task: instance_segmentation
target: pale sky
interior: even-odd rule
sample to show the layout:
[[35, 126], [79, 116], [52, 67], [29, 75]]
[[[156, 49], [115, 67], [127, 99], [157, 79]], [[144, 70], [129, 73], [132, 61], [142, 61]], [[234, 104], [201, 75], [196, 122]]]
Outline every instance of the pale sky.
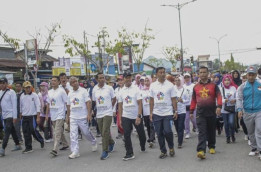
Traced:
[[[56, 22], [61, 22], [61, 35], [55, 40], [52, 55], [57, 58], [63, 56], [68, 57], [69, 55], [64, 53], [62, 37], [65, 34], [73, 36], [80, 41], [84, 30], [89, 34], [96, 35], [101, 27], [107, 27], [112, 39], [117, 35], [117, 31], [124, 27], [131, 31], [142, 31], [147, 20], [149, 20], [148, 25], [155, 32], [155, 40], [152, 41], [150, 47], [145, 54], [145, 58], [151, 55], [160, 58], [164, 57], [161, 52], [163, 46], [180, 46], [178, 11], [172, 7], [161, 7], [162, 4], [174, 4], [188, 2], [185, 0], [72, 0], [7, 0], [0, 0], [1, 7], [0, 14], [0, 27], [3, 31], [7, 31], [8, 35], [24, 40], [31, 39], [28, 33], [35, 33], [35, 28], [39, 28], [43, 31], [45, 31], [44, 27]], [[261, 0], [199, 0], [189, 4], [181, 9], [181, 15], [183, 42], [183, 47], [188, 49], [188, 56], [194, 55], [195, 58], [199, 55], [210, 54], [213, 59], [218, 57], [217, 42], [208, 37], [214, 37], [218, 38], [227, 33], [227, 37], [223, 38], [220, 44], [221, 52], [221, 62], [231, 57], [229, 52], [234, 52], [234, 56], [236, 61], [246, 64], [250, 64], [261, 63], [261, 50], [257, 51], [253, 51], [257, 47], [261, 47]], [[96, 37], [88, 37], [92, 46], [96, 40]], [[4, 44], [1, 39], [0, 44]], [[92, 49], [93, 54], [96, 50]]]

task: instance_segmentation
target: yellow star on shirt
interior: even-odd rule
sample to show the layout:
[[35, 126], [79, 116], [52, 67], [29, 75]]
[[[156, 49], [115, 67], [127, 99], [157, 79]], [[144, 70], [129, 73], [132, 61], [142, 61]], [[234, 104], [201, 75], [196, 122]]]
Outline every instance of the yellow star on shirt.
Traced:
[[201, 99], [202, 98], [208, 98], [209, 96], [208, 92], [209, 94], [209, 90], [204, 87], [203, 88], [200, 92]]

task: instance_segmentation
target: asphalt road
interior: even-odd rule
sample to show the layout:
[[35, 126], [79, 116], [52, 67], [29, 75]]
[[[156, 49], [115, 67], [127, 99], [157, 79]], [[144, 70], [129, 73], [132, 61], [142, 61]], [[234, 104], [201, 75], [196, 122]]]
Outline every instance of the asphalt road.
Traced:
[[[250, 148], [247, 143], [243, 138], [244, 136], [242, 131], [236, 135], [237, 141], [233, 144], [226, 144], [225, 141], [224, 131], [221, 136], [217, 136], [216, 153], [214, 156], [207, 153], [207, 159], [203, 160], [199, 160], [196, 156], [197, 135], [192, 132], [192, 137], [184, 142], [182, 149], [177, 149], [177, 137], [174, 137], [176, 154], [174, 158], [168, 157], [162, 160], [158, 158], [160, 151], [157, 143], [153, 148], [147, 148], [145, 153], [140, 152], [139, 143], [138, 139], [135, 133], [132, 136], [135, 158], [134, 160], [127, 161], [123, 161], [122, 158], [125, 154], [125, 149], [122, 140], [114, 139], [117, 141], [115, 150], [107, 160], [100, 160], [101, 149], [101, 145], [98, 146], [98, 152], [91, 152], [91, 144], [85, 140], [80, 141], [80, 157], [72, 160], [67, 158], [71, 151], [68, 150], [60, 152], [59, 156], [55, 158], [51, 158], [49, 155], [50, 150], [52, 149], [53, 143], [46, 143], [44, 149], [41, 149], [39, 143], [33, 140], [33, 146], [34, 152], [27, 154], [22, 154], [21, 151], [17, 152], [10, 152], [13, 146], [13, 142], [10, 138], [9, 144], [6, 150], [6, 156], [1, 158], [0, 159], [0, 172], [41, 172], [43, 171], [48, 172], [61, 171], [66, 172], [68, 171], [79, 172], [83, 171], [102, 172], [122, 171], [127, 172], [139, 171], [144, 172], [166, 172], [170, 171], [181, 172], [193, 172], [197, 171], [206, 172], [256, 172], [261, 172], [261, 161], [256, 157], [249, 157], [248, 155]], [[116, 134], [116, 127], [112, 127], [112, 132], [115, 139]], [[67, 139], [69, 140], [69, 134], [66, 132]], [[102, 138], [98, 138], [99, 143]], [[92, 130], [94, 134], [96, 131]]]

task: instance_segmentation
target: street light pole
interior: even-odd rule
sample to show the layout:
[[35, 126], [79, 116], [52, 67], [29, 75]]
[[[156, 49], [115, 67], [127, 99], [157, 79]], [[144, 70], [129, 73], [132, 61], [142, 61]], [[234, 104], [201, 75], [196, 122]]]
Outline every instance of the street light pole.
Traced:
[[210, 37], [208, 38], [213, 39], [217, 41], [218, 47], [219, 63], [219, 69], [221, 66], [220, 53], [220, 42], [223, 38], [227, 36], [227, 34], [226, 34], [222, 36], [218, 39], [214, 37]]
[[179, 16], [179, 20], [180, 36], [181, 47], [180, 50], [180, 55], [181, 57], [180, 56], [181, 64], [181, 71], [183, 75], [184, 64], [183, 57], [183, 52], [184, 54], [183, 50], [183, 46], [182, 35], [181, 20], [181, 16], [180, 12], [181, 8], [188, 4], [197, 1], [195, 0], [191, 0], [193, 1], [189, 1], [181, 4], [178, 3], [177, 5], [160, 5], [163, 6], [173, 7], [176, 8], [178, 11]]

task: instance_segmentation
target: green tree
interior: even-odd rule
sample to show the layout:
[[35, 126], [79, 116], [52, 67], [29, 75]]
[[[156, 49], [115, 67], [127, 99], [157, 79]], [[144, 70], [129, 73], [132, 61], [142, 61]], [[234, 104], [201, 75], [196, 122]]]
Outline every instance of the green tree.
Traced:
[[169, 62], [171, 62], [173, 68], [174, 66], [175, 68], [177, 61], [178, 59], [179, 61], [180, 55], [180, 49], [174, 46], [173, 47], [171, 46], [168, 47], [168, 46], [162, 48], [162, 53]]
[[148, 64], [154, 66], [155, 68], [165, 65], [163, 63], [163, 59], [154, 58], [150, 58], [152, 59], [149, 59]]
[[[41, 48], [41, 51], [38, 51], [38, 54], [39, 60], [36, 65], [36, 66], [33, 67], [29, 66], [29, 65], [24, 54], [22, 54], [19, 56], [25, 64], [29, 71], [33, 77], [34, 83], [34, 87], [37, 91], [37, 78], [38, 68], [41, 61], [43, 54], [44, 56], [46, 52], [50, 51], [50, 47], [52, 43], [53, 43], [55, 39], [59, 34], [61, 27], [60, 23], [54, 23], [47, 27], [46, 25], [47, 34], [42, 34], [40, 31], [40, 29], [36, 30], [35, 34], [34, 35], [30, 34], [29, 35], [35, 39], [37, 40], [37, 49], [40, 50]], [[12, 48], [13, 48], [15, 52], [18, 52], [20, 49], [20, 44], [24, 44], [26, 43], [22, 43], [20, 39], [16, 38], [9, 37], [7, 33], [0, 30], [0, 37]], [[45, 46], [41, 47], [40, 46], [42, 41], [44, 41], [43, 45]]]
[[147, 23], [144, 28], [143, 32], [139, 33], [137, 32], [129, 32], [126, 28], [122, 28], [122, 30], [118, 32], [118, 38], [117, 42], [122, 42], [123, 47], [129, 47], [131, 48], [132, 56], [134, 61], [137, 65], [138, 69], [138, 71], [140, 70], [140, 66], [143, 60], [145, 52], [150, 45], [150, 43], [155, 37], [152, 33], [152, 29], [147, 27]]

